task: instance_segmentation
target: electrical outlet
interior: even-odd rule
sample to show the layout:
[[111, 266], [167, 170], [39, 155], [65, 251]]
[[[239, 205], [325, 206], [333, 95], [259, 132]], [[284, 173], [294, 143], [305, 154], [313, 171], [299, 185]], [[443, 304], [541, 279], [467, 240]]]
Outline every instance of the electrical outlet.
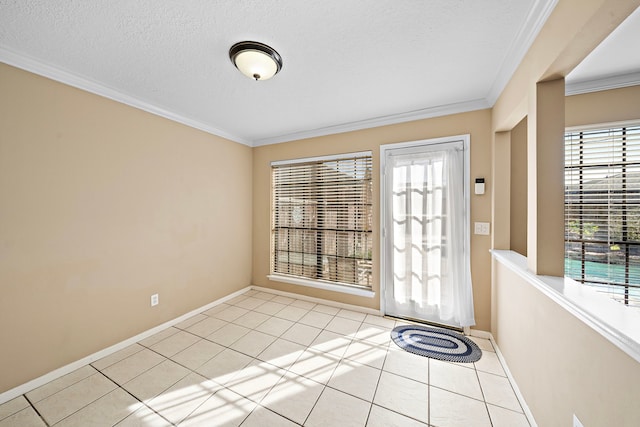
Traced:
[[575, 414], [573, 414], [573, 427], [584, 427], [582, 423], [579, 420]]
[[151, 306], [155, 306], [158, 305], [159, 301], [159, 297], [158, 294], [153, 294], [151, 297]]
[[474, 234], [479, 235], [489, 235], [490, 233], [490, 223], [486, 222], [475, 222], [474, 225]]

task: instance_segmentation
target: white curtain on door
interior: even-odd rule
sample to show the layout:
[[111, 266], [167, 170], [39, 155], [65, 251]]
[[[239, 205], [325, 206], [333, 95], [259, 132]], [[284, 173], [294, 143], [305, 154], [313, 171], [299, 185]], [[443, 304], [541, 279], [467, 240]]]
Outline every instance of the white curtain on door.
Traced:
[[470, 269], [465, 257], [464, 190], [464, 153], [462, 148], [449, 145], [425, 152], [390, 156], [390, 169], [393, 174], [392, 180], [393, 264], [393, 298], [403, 313], [420, 319], [462, 327], [475, 325], [474, 317]]

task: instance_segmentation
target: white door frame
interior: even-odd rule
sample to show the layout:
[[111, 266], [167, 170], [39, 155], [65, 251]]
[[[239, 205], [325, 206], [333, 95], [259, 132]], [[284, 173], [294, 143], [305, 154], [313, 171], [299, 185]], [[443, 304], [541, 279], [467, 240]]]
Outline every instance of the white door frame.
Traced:
[[389, 206], [385, 198], [387, 193], [386, 164], [386, 155], [388, 151], [405, 148], [415, 148], [415, 147], [462, 141], [464, 149], [464, 195], [465, 223], [464, 227], [465, 239], [465, 246], [464, 250], [465, 262], [470, 266], [470, 184], [471, 180], [470, 173], [470, 134], [464, 134], [445, 137], [380, 145], [380, 277], [380, 309], [383, 315], [387, 314], [385, 297], [386, 291], [388, 269], [392, 266], [391, 257], [391, 251], [387, 251], [387, 221], [390, 215]]

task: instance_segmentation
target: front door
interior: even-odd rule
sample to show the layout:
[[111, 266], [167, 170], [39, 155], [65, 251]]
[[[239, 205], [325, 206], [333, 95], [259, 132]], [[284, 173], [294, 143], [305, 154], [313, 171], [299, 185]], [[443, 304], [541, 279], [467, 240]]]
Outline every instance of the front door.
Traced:
[[469, 260], [469, 206], [468, 137], [457, 137], [451, 139], [426, 141], [398, 146], [383, 146], [383, 190], [382, 194], [383, 240], [383, 305], [385, 314], [397, 317], [414, 319], [461, 328], [474, 324], [472, 293]]

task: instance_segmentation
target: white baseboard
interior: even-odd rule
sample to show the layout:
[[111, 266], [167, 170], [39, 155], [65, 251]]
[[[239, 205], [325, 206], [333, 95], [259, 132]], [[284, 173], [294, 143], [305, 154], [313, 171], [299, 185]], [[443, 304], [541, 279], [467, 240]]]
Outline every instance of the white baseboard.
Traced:
[[266, 292], [301, 300], [327, 305], [359, 312], [381, 316], [381, 310], [357, 306], [319, 298], [311, 297], [295, 293], [276, 290], [275, 289], [257, 286], [250, 286], [253, 290]]
[[472, 336], [479, 338], [492, 340], [492, 334], [489, 332], [481, 330], [471, 329], [470, 330], [469, 335]]
[[86, 365], [116, 352], [172, 326], [177, 324], [189, 318], [235, 297], [251, 289], [251, 285], [199, 308], [191, 311], [179, 317], [145, 331], [137, 335], [106, 348], [81, 359], [66, 365], [14, 388], [0, 394], [0, 404], [4, 403], [26, 393], [27, 393], [45, 384], [72, 372]]
[[523, 409], [524, 414], [532, 427], [537, 427], [537, 423], [536, 423], [532, 413], [527, 405], [523, 395], [521, 393], [514, 378], [511, 373], [505, 360], [492, 334], [487, 332], [483, 333], [488, 334], [488, 338], [491, 342], [496, 352], [496, 354], [502, 365], [512, 387], [520, 404]]
[[[0, 394], [0, 404], [4, 403], [74, 371], [88, 364], [114, 353], [179, 323], [191, 317], [236, 297], [250, 290], [262, 291], [288, 297], [374, 315], [382, 315], [381, 311], [374, 309], [341, 303], [335, 301], [318, 298], [256, 286], [249, 286], [167, 322], [150, 329], [130, 338], [71, 363]], [[515, 382], [509, 370], [505, 360], [496, 343], [491, 333], [486, 331], [471, 329], [470, 335], [480, 338], [489, 339], [492, 343], [498, 357], [514, 389], [516, 395], [523, 409], [524, 413], [532, 427], [537, 427], [533, 416]]]

